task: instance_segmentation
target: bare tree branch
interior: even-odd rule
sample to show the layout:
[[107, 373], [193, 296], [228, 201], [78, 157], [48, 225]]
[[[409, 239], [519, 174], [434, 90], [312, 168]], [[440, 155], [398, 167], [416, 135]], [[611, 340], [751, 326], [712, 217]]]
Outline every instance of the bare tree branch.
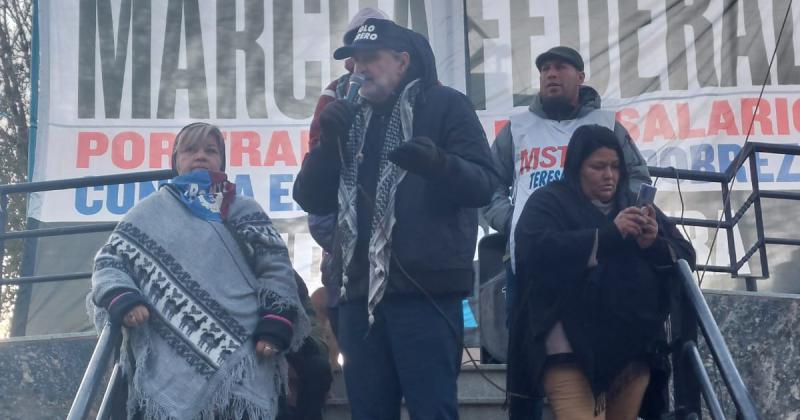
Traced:
[[[30, 0], [0, 0], [0, 184], [25, 182], [27, 180], [30, 95], [31, 79], [31, 59], [32, 9]], [[7, 230], [24, 230], [26, 216], [26, 195], [16, 194], [9, 197], [7, 212]], [[18, 277], [20, 272], [22, 245], [21, 241], [6, 241], [5, 259], [1, 260], [3, 277]], [[0, 291], [0, 323], [7, 322], [13, 307], [16, 288], [4, 287]]]

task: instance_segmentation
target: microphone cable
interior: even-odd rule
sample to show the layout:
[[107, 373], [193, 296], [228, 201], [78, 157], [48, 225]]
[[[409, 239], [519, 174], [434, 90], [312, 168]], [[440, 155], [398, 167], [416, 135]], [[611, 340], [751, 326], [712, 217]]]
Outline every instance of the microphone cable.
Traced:
[[[534, 397], [515, 393], [509, 391], [490, 378], [479, 368], [478, 363], [465, 344], [463, 338], [463, 333], [459, 333], [457, 328], [447, 316], [431, 294], [412, 276], [408, 272], [399, 260], [393, 251], [391, 255], [392, 260], [401, 272], [433, 307], [446, 323], [457, 343], [460, 343], [459, 347], [464, 350], [468, 357], [470, 362], [481, 377], [494, 388], [508, 396], [527, 399], [535, 399]], [[356, 180], [356, 187], [361, 197], [366, 200], [368, 205], [375, 208], [375, 201], [364, 188], [363, 185]], [[341, 168], [345, 167], [344, 152], [342, 146], [341, 137], [337, 143]], [[370, 326], [367, 335], [372, 327]], [[460, 361], [459, 364], [464, 365]]]

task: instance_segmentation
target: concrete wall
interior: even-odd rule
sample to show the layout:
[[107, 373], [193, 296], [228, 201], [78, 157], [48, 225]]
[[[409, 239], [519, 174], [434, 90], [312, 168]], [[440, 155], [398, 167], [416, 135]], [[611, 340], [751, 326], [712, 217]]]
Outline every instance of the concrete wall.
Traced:
[[[704, 295], [721, 330], [737, 367], [759, 410], [763, 419], [800, 420], [800, 295], [712, 291], [705, 290]], [[712, 357], [702, 347], [704, 362], [713, 380], [717, 383], [718, 395], [722, 394], [721, 389], [722, 379], [711, 369]], [[725, 406], [727, 418], [735, 418], [735, 412], [729, 400]]]

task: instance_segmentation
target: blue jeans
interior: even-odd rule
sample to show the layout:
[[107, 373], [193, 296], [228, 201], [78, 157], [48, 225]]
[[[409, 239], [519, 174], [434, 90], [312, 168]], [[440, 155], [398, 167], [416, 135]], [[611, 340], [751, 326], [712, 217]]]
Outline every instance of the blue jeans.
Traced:
[[392, 296], [384, 299], [377, 307], [374, 324], [369, 328], [366, 301], [340, 302], [338, 342], [344, 357], [344, 374], [353, 420], [400, 420], [401, 397], [405, 398], [411, 420], [458, 420], [457, 379], [461, 364], [463, 333], [463, 311], [460, 297], [439, 297], [434, 300], [444, 313], [446, 320], [424, 296]]

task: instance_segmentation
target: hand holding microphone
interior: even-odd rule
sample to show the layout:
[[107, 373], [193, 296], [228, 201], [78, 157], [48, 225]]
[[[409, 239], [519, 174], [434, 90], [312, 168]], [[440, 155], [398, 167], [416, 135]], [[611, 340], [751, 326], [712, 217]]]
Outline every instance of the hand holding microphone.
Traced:
[[321, 136], [320, 140], [323, 146], [334, 148], [338, 148], [338, 143], [347, 136], [349, 130], [358, 108], [357, 99], [359, 90], [364, 81], [364, 75], [357, 73], [351, 75], [348, 92], [345, 99], [339, 99], [327, 105], [320, 115], [320, 120]]
[[361, 73], [353, 73], [349, 79], [348, 91], [346, 97], [346, 101], [353, 104], [356, 104], [359, 98], [358, 93], [365, 80], [365, 76]]
[[346, 138], [355, 115], [356, 107], [342, 98], [327, 105], [320, 115], [320, 130], [321, 128], [320, 142], [322, 146], [334, 149], [338, 149], [338, 145], [342, 138]]

